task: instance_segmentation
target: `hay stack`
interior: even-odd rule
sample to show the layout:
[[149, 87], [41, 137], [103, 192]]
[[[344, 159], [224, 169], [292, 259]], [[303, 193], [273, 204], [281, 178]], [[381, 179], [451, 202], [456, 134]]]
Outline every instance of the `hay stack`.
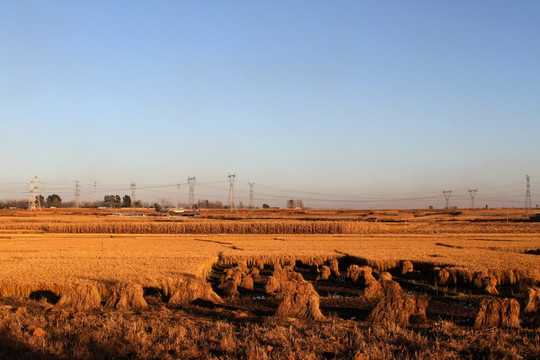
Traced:
[[264, 270], [265, 265], [265, 261], [261, 258], [259, 258], [255, 260], [255, 262], [254, 266], [260, 270]]
[[248, 274], [249, 270], [247, 265], [247, 261], [245, 260], [238, 262], [235, 268], [242, 272], [244, 274]]
[[372, 268], [368, 266], [361, 267], [353, 264], [349, 266], [346, 273], [346, 277], [353, 282], [358, 284], [362, 286], [367, 286], [376, 281], [372, 274]]
[[380, 274], [379, 281], [381, 280], [385, 280], [390, 281], [393, 279], [391, 274], [388, 272], [384, 272]]
[[269, 278], [267, 283], [265, 286], [265, 292], [268, 294], [273, 294], [279, 289], [286, 283], [292, 281], [304, 281], [304, 280], [301, 274], [296, 272], [290, 271], [285, 271], [275, 271], [273, 275]]
[[113, 308], [118, 309], [130, 309], [141, 310], [147, 307], [148, 305], [143, 296], [144, 292], [142, 286], [137, 284], [117, 284], [113, 289], [113, 293], [110, 299], [106, 302], [105, 307]]
[[372, 323], [384, 323], [395, 324], [401, 326], [409, 326], [410, 317], [414, 315], [426, 319], [426, 310], [428, 303], [428, 299], [424, 297], [417, 297], [407, 296], [398, 298], [392, 297], [381, 299], [369, 315], [368, 321]]
[[277, 299], [281, 300], [275, 315], [281, 317], [292, 317], [306, 319], [322, 320], [326, 317], [321, 313], [319, 306], [319, 296], [311, 284], [305, 281], [290, 281], [282, 288], [277, 296]]
[[499, 293], [496, 287], [498, 283], [496, 278], [494, 275], [487, 273], [487, 270], [482, 272], [475, 272], [473, 276], [472, 283], [477, 289], [481, 289], [489, 294], [495, 295]]
[[518, 302], [514, 299], [504, 298], [506, 299], [500, 299], [486, 299], [482, 300], [479, 311], [476, 318], [474, 327], [477, 329], [485, 328], [498, 327], [520, 328], [519, 320], [520, 306]]
[[224, 276], [221, 281], [222, 285], [226, 280], [232, 279], [238, 287], [241, 284], [243, 275], [244, 275], [242, 271], [235, 267], [236, 268], [230, 268], [225, 271]]
[[401, 273], [402, 275], [406, 275], [408, 273], [413, 271], [414, 270], [412, 262], [407, 260], [407, 261], [402, 262], [401, 267]]
[[527, 292], [527, 296], [525, 302], [525, 306], [523, 310], [524, 313], [533, 313], [538, 312], [538, 311], [540, 307], [540, 289], [536, 288], [529, 288]]
[[249, 271], [248, 275], [252, 277], [254, 281], [259, 280], [260, 278], [260, 272], [258, 268], [253, 268]]
[[197, 300], [204, 300], [216, 303], [222, 303], [223, 301], [212, 289], [210, 284], [198, 278], [184, 277], [180, 277], [176, 279], [174, 286], [170, 290], [172, 294], [168, 303], [170, 305], [185, 305]]
[[450, 273], [445, 269], [441, 269], [437, 272], [436, 277], [436, 283], [441, 286], [443, 286], [447, 285], [450, 277]]
[[244, 277], [243, 275], [242, 281], [240, 285], [240, 287], [246, 290], [253, 290], [254, 288], [254, 282], [253, 277], [249, 275], [245, 275]]
[[218, 287], [218, 288], [223, 296], [232, 297], [234, 297], [239, 296], [238, 287], [234, 279], [230, 278], [223, 281], [222, 282]]
[[317, 276], [316, 281], [324, 280], [328, 280], [331, 274], [331, 270], [329, 266], [328, 266], [325, 265], [320, 268], [317, 269]]
[[335, 258], [332, 259], [328, 261], [328, 265], [330, 268], [330, 269], [334, 276], [338, 277], [340, 276], [339, 267], [339, 263], [337, 259]]
[[56, 306], [60, 307], [64, 307], [71, 308], [77, 311], [83, 311], [92, 309], [101, 305], [101, 297], [97, 289], [94, 285], [86, 284], [78, 284], [72, 287], [68, 287], [62, 295]]
[[400, 297], [404, 294], [402, 289], [398, 283], [392, 280], [386, 280], [382, 279], [372, 283], [365, 289], [364, 293], [364, 297], [371, 299], [387, 297]]

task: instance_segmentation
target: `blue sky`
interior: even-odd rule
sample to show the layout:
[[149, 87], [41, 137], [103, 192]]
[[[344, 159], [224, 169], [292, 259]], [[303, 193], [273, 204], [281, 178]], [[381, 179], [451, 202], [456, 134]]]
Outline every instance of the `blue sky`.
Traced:
[[[176, 197], [174, 188], [144, 192], [143, 188], [184, 182], [188, 176], [197, 176], [201, 196], [227, 196], [227, 174], [238, 174], [237, 195], [247, 197], [247, 182], [255, 182], [260, 200], [282, 205], [280, 196], [304, 198], [313, 206], [366, 207], [421, 207], [445, 205], [441, 190], [452, 190], [456, 205], [468, 206], [467, 188], [479, 188], [478, 197], [493, 205], [523, 206], [526, 174], [531, 176], [535, 204], [540, 184], [540, 27], [538, 2], [479, 1], [146, 1], [0, 1], [0, 160], [3, 170], [0, 177], [0, 198], [24, 198], [27, 184], [36, 174], [50, 191], [63, 192], [66, 200], [73, 194], [73, 180], [80, 180], [88, 198], [93, 181], [128, 193], [131, 180], [139, 184], [141, 198], [151, 202], [158, 196]], [[380, 201], [354, 203], [353, 199]], [[416, 202], [402, 199], [423, 198]]]

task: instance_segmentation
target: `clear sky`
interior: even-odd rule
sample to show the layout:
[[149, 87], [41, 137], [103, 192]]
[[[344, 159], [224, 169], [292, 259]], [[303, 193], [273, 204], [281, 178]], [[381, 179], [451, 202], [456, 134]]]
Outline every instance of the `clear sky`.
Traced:
[[454, 205], [468, 206], [468, 188], [478, 188], [477, 201], [495, 206], [524, 206], [526, 174], [530, 174], [534, 206], [540, 199], [540, 1], [70, 1], [1, 0], [0, 7], [0, 198], [24, 198], [29, 181], [37, 174], [47, 192], [62, 192], [66, 201], [73, 195], [73, 180], [80, 180], [85, 197], [90, 198], [93, 181], [129, 195], [129, 184], [136, 181], [141, 199], [151, 201], [164, 195], [176, 200], [174, 184], [182, 183], [182, 196], [187, 196], [187, 176], [197, 176], [199, 196], [227, 197], [227, 174], [237, 173], [236, 192], [246, 200], [249, 182], [255, 182], [256, 199], [282, 207], [286, 197], [304, 198], [305, 205], [331, 207], [443, 207], [442, 190], [452, 190]]

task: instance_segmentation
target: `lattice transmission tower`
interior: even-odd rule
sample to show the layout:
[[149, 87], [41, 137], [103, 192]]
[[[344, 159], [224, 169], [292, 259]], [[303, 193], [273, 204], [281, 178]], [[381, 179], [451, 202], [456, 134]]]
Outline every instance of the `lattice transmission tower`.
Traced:
[[531, 212], [532, 202], [531, 202], [530, 183], [530, 176], [528, 175], [526, 175], [526, 193], [525, 210], [525, 214], [527, 217], [530, 216]]
[[41, 204], [39, 190], [38, 178], [36, 175], [35, 178], [30, 182], [30, 186], [29, 199], [28, 209], [31, 210], [41, 209]]
[[254, 188], [254, 183], [249, 182], [250, 189], [249, 196], [249, 205], [250, 213], [253, 214], [254, 210], [254, 191], [253, 186]]
[[178, 192], [177, 197], [178, 195], [177, 202], [177, 208], [180, 209], [180, 194], [181, 184], [177, 184], [177, 188]]
[[74, 181], [75, 185], [74, 198], [75, 196], [75, 204], [76, 208], [79, 208], [80, 206], [79, 200], [80, 198], [80, 181]]
[[472, 209], [476, 208], [475, 207], [474, 201], [478, 190], [477, 188], [475, 189], [468, 189], [468, 190], [470, 197], [470, 208]]
[[135, 200], [136, 184], [135, 182], [131, 182], [131, 200], [131, 206], [132, 208], [135, 207]]
[[193, 209], [194, 203], [194, 192], [196, 180], [196, 177], [194, 176], [192, 177], [188, 177], [187, 181], [188, 187], [189, 185], [189, 190], [188, 205], [189, 209]]
[[442, 192], [445, 198], [445, 209], [449, 209], [449, 200], [451, 196], [452, 190], [447, 190]]
[[228, 175], [229, 189], [229, 213], [233, 213], [231, 212], [235, 211], [235, 207], [234, 198], [235, 198], [234, 191], [234, 185], [236, 177], [236, 174], [230, 174]]

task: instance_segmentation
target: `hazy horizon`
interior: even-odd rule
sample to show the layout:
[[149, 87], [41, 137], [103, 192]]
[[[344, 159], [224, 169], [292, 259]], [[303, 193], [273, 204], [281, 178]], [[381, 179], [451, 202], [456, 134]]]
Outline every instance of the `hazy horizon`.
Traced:
[[93, 182], [97, 181], [101, 197], [109, 194], [130, 195], [130, 182], [137, 183], [137, 198], [150, 202], [165, 196], [175, 205], [177, 197], [176, 184], [181, 183], [181, 200], [187, 201], [187, 176], [197, 176], [195, 198], [228, 202], [227, 174], [237, 173], [236, 201], [249, 202], [249, 182], [255, 183], [255, 205], [284, 206], [286, 198], [302, 199], [306, 206], [321, 208], [444, 208], [443, 190], [452, 190], [450, 206], [469, 207], [468, 189], [478, 188], [476, 207], [525, 206], [525, 175], [531, 175], [532, 206], [537, 205], [540, 185], [540, 101], [540, 24], [537, 20], [540, 3], [492, 1], [327, 2], [323, 1], [226, 2], [146, 1], [115, 2], [25, 1], [0, 2], [0, 66], [3, 75], [0, 84], [0, 158], [1, 162], [0, 199], [24, 199], [33, 176], [39, 176], [44, 195], [58, 193], [66, 201], [73, 200], [74, 180], [81, 181], [81, 200], [93, 200]]

